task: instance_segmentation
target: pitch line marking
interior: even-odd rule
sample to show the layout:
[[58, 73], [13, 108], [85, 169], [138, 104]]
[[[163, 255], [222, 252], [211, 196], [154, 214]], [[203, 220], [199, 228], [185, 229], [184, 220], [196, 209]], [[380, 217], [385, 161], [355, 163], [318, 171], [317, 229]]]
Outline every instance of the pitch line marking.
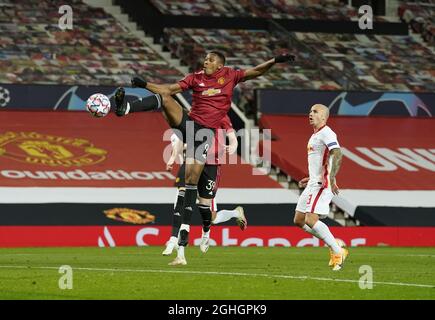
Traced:
[[[321, 281], [338, 282], [359, 283], [359, 280], [345, 279], [337, 279], [320, 277], [302, 276], [297, 276], [273, 274], [244, 273], [228, 272], [199, 271], [168, 270], [140, 269], [121, 269], [99, 268], [73, 267], [73, 270], [91, 271], [114, 272], [129, 272], [164, 273], [187, 274], [203, 275], [234, 276], [262, 277], [271, 278], [291, 279], [302, 280], [310, 280]], [[435, 288], [435, 285], [419, 284], [396, 282], [387, 282], [373, 281], [372, 283], [375, 285], [408, 286], [411, 287]], [[9, 265], [11, 266], [0, 265], [0, 268], [21, 269], [53, 269], [58, 270], [58, 267], [41, 267], [25, 266]]]

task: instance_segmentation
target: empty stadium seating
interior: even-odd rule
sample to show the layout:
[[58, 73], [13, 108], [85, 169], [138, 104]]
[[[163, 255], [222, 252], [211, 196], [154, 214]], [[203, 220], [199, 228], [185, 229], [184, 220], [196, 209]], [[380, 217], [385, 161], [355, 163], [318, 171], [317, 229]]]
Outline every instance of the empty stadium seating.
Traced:
[[329, 20], [348, 20], [357, 15], [356, 10], [341, 3], [337, 0], [318, 0], [309, 2], [304, 0], [282, 1], [273, 0], [263, 1], [247, 1], [249, 0], [236, 1], [226, 0], [214, 2], [210, 1], [176, 0], [167, 1], [165, 0], [152, 0], [152, 2], [162, 13], [172, 15], [207, 16], [246, 17], [284, 19], [300, 18], [307, 19], [323, 19], [327, 16]]
[[400, 18], [411, 26], [412, 30], [416, 32], [421, 33], [423, 38], [428, 42], [435, 45], [435, 1], [431, 0], [427, 0], [425, 1], [418, 1], [417, 3], [411, 2], [402, 3], [398, 9], [398, 14]]
[[431, 50], [417, 41], [412, 36], [363, 35], [341, 34], [330, 34], [296, 33], [296, 38], [312, 49], [318, 51], [320, 56], [337, 67], [340, 72], [348, 72], [352, 78], [368, 91], [386, 91], [390, 90], [405, 91], [434, 91], [435, 85], [433, 79], [435, 72], [435, 58]]
[[141, 73], [153, 82], [175, 81], [181, 78], [182, 74], [171, 66], [154, 50], [128, 31], [113, 17], [102, 9], [90, 7], [79, 0], [72, 1], [68, 3], [73, 7], [73, 30], [62, 31], [58, 26], [59, 17], [58, 8], [65, 3], [59, 0], [37, 2], [29, 0], [15, 1], [6, 0], [2, 2], [0, 13], [0, 83], [64, 84], [77, 85], [116, 85], [128, 83], [132, 74]]
[[297, 33], [290, 34], [290, 40], [264, 30], [227, 30], [205, 29], [180, 29], [170, 28], [165, 30], [164, 42], [171, 51], [193, 70], [198, 69], [206, 52], [212, 49], [221, 49], [227, 56], [228, 65], [243, 68], [259, 64], [272, 57], [282, 49], [287, 50], [296, 55], [297, 62], [292, 65], [278, 65], [264, 76], [245, 84], [243, 88], [265, 88], [270, 87], [290, 89], [345, 89], [377, 91], [395, 90], [400, 91], [431, 91], [435, 89], [435, 83], [433, 83], [435, 58], [430, 49], [408, 36], [355, 35], [351, 34]]

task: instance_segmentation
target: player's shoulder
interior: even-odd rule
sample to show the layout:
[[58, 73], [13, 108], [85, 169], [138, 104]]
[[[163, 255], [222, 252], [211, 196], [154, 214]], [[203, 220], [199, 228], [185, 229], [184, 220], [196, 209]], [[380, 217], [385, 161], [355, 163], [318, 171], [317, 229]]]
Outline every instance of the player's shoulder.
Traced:
[[224, 66], [223, 68], [225, 73], [229, 74], [230, 73], [234, 73], [239, 72], [242, 70], [239, 68], [230, 67], [228, 66]]
[[336, 135], [336, 134], [332, 129], [331, 127], [327, 126], [326, 125], [323, 129], [322, 131], [321, 129], [321, 133], [325, 135]]
[[336, 139], [337, 137], [336, 133], [328, 126], [325, 126], [318, 132], [317, 137], [323, 140], [330, 140], [332, 137], [332, 139]]

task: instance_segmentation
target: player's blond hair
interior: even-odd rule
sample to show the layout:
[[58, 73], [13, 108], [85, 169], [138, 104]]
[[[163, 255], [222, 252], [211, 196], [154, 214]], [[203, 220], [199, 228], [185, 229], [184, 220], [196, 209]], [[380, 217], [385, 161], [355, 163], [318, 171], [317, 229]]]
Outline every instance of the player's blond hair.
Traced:
[[318, 107], [322, 113], [323, 113], [325, 117], [325, 121], [328, 120], [329, 116], [329, 108], [326, 106], [322, 104], [316, 104], [312, 106], [312, 108], [314, 107]]

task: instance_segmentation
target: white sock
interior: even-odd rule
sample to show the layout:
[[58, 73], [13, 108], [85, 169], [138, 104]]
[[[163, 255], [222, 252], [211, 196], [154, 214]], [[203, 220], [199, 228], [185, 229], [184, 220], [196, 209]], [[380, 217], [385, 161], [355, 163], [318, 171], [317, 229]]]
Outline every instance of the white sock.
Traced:
[[206, 232], [202, 231], [202, 237], [205, 238], [209, 238], [210, 236], [210, 230]]
[[233, 218], [238, 218], [239, 214], [237, 210], [221, 210], [219, 211], [218, 211], [215, 218], [212, 222], [212, 224], [217, 224], [225, 222]]
[[162, 105], [162, 102], [160, 96], [161, 98], [160, 94], [155, 94], [156, 100], [157, 98], [158, 106], [157, 104], [157, 109], [160, 109]]
[[184, 258], [184, 251], [185, 247], [183, 246], [179, 246], [177, 253], [177, 257], [180, 258]]
[[130, 109], [130, 104], [131, 103], [127, 102], [127, 106], [125, 114], [126, 115], [129, 113]]
[[335, 254], [337, 254], [341, 253], [341, 249], [337, 243], [334, 237], [330, 231], [327, 225], [320, 221], [317, 221], [312, 228], [313, 231], [317, 233], [324, 242], [332, 249]]
[[301, 228], [305, 231], [320, 239], [322, 239], [318, 233], [316, 232], [310, 227], [306, 224]]
[[178, 238], [174, 236], [171, 236], [169, 240], [169, 242], [176, 243], [178, 242]]
[[190, 232], [190, 225], [186, 224], [181, 224], [180, 228], [180, 232], [182, 230], [187, 230], [185, 231]]

